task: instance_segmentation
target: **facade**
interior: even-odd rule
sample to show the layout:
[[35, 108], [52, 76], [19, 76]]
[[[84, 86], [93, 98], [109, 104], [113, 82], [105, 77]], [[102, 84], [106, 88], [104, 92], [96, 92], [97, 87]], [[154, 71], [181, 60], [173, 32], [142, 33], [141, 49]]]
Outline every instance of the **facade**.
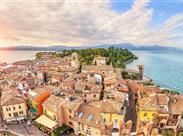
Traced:
[[42, 103], [50, 96], [51, 92], [51, 91], [47, 89], [49, 88], [36, 88], [36, 89], [29, 91], [28, 96], [29, 101], [29, 105], [31, 109], [29, 110], [34, 114], [40, 115], [44, 112], [43, 111]]
[[84, 90], [82, 90], [82, 94], [85, 102], [99, 101], [101, 99], [102, 87], [102, 86], [94, 84], [90, 84], [86, 86]]
[[35, 72], [35, 76], [37, 80], [38, 83], [44, 83], [48, 82], [48, 74], [47, 69], [45, 70], [39, 70]]
[[88, 105], [81, 105], [78, 110], [77, 114], [74, 116], [73, 121], [74, 131], [76, 135], [80, 135], [83, 134], [81, 135], [92, 136], [101, 136], [102, 134], [102, 126], [101, 121], [100, 110], [95, 107]]
[[95, 57], [94, 60], [94, 64], [99, 65], [106, 65], [107, 60], [106, 57]]
[[138, 120], [144, 122], [153, 122], [153, 121], [158, 114], [158, 105], [156, 96], [150, 96], [152, 97], [147, 97], [140, 99], [139, 98], [138, 105], [139, 103], [138, 110]]
[[109, 125], [112, 133], [113, 134], [114, 134], [118, 136], [120, 135], [120, 132], [121, 124], [125, 123], [124, 122], [124, 118], [126, 114], [126, 109], [124, 103], [122, 103], [112, 100], [108, 100], [104, 99], [104, 100], [96, 102], [95, 102], [88, 104], [96, 107], [100, 109], [101, 121], [103, 126], [107, 128], [108, 128]]
[[23, 120], [27, 118], [27, 106], [25, 101], [21, 97], [16, 95], [13, 91], [8, 91], [10, 92], [4, 92], [2, 93], [1, 102], [2, 114], [3, 118], [6, 122], [10, 122], [19, 121]]
[[33, 77], [29, 75], [29, 76], [20, 77], [20, 79], [16, 82], [17, 88], [17, 89], [21, 91], [22, 93], [27, 94], [27, 93], [30, 89], [34, 89], [36, 85]]
[[62, 104], [64, 119], [63, 124], [64, 124], [71, 127], [72, 129], [73, 127], [73, 121], [72, 119], [76, 113], [77, 113], [78, 109], [83, 102], [84, 102], [82, 98], [80, 97], [75, 96], [68, 94], [66, 94], [63, 96], [64, 102], [63, 106]]
[[64, 118], [62, 111], [62, 106], [64, 102], [62, 98], [52, 95], [50, 96], [49, 96], [47, 100], [44, 101], [42, 105], [43, 105], [43, 115], [41, 115], [37, 120], [36, 118], [36, 123], [41, 125], [45, 127], [43, 128], [50, 132], [54, 131], [58, 126], [62, 126]]
[[170, 97], [169, 106], [169, 116], [165, 129], [172, 129], [176, 134], [178, 130], [178, 129], [182, 127], [181, 123], [180, 123], [183, 118], [182, 116], [183, 112], [183, 107], [182, 109], [183, 101], [183, 95], [174, 95], [176, 96], [172, 96]]

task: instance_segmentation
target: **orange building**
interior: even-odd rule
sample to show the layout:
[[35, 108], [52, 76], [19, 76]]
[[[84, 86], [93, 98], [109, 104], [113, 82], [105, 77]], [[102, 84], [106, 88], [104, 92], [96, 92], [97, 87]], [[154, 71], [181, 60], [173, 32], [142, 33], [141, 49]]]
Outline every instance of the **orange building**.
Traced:
[[51, 91], [47, 88], [36, 88], [35, 90], [29, 91], [28, 96], [29, 100], [30, 112], [35, 113], [33, 114], [41, 115], [43, 113], [43, 109], [42, 104], [51, 94]]

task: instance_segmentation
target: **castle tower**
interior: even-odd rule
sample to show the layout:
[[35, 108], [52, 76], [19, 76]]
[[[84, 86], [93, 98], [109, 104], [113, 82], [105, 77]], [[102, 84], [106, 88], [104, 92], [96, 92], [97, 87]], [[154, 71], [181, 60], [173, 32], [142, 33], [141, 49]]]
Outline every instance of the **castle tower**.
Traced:
[[144, 65], [138, 65], [138, 69], [139, 75], [138, 79], [141, 80], [143, 80], [144, 70]]

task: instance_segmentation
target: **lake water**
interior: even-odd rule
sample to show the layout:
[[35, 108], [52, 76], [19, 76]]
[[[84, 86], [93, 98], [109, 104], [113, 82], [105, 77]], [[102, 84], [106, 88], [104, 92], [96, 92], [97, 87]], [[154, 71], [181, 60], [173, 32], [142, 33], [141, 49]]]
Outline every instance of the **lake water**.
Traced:
[[[156, 84], [161, 86], [162, 87], [171, 88], [169, 89], [180, 91], [178, 92], [183, 92], [183, 52], [172, 52], [158, 51], [154, 52], [144, 51], [137, 51], [133, 53], [140, 58], [127, 65], [127, 68], [135, 68], [139, 64], [143, 64], [145, 67], [145, 75], [146, 75], [153, 79]], [[0, 51], [0, 62], [6, 62], [11, 63], [15, 61], [30, 59], [35, 59], [35, 54], [39, 51]]]
[[142, 64], [144, 65], [145, 69], [145, 75], [153, 79], [156, 84], [161, 86], [162, 87], [171, 88], [169, 89], [175, 90], [181, 92], [183, 92], [183, 52], [157, 51], [137, 51], [132, 53], [139, 57], [138, 59], [127, 65], [127, 68], [136, 68], [137, 65]]
[[6, 62], [11, 63], [15, 61], [17, 61], [29, 59], [33, 59], [35, 58], [35, 54], [40, 51], [0, 51], [0, 63], [2, 62]]

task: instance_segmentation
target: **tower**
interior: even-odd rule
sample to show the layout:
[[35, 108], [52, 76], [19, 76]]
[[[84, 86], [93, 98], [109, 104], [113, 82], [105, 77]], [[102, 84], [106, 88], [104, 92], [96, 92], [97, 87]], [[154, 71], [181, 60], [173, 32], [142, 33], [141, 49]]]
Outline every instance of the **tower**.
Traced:
[[139, 75], [138, 79], [141, 80], [143, 80], [144, 69], [144, 65], [138, 65], [138, 69]]

